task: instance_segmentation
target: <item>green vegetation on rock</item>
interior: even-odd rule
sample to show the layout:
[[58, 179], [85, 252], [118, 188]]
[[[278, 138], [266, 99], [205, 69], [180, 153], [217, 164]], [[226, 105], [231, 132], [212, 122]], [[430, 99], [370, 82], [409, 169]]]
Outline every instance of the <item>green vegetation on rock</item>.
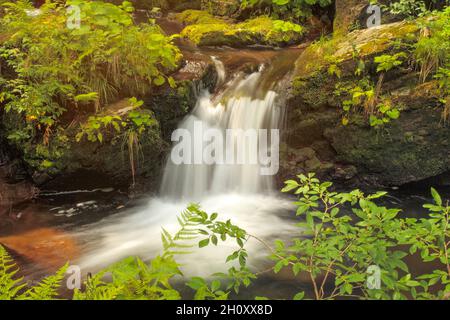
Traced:
[[305, 29], [301, 26], [293, 23], [280, 20], [274, 20], [266, 16], [262, 16], [239, 23], [233, 23], [220, 18], [215, 17], [206, 12], [202, 11], [189, 10], [177, 15], [178, 20], [187, 25], [180, 35], [189, 39], [199, 46], [213, 46], [226, 45], [234, 47], [257, 44], [261, 45], [282, 46], [297, 43], [301, 40]]
[[174, 85], [174, 81], [168, 74], [178, 67], [181, 56], [179, 49], [172, 42], [173, 38], [165, 36], [159, 27], [154, 24], [135, 25], [132, 16], [133, 8], [128, 1], [119, 6], [99, 1], [67, 1], [67, 5], [79, 6], [81, 14], [80, 26], [70, 27], [71, 13], [63, 6], [57, 2], [47, 2], [40, 7], [39, 14], [31, 15], [26, 13], [35, 10], [30, 2], [24, 0], [15, 2], [7, 2], [2, 5], [5, 14], [0, 20], [0, 59], [5, 67], [0, 75], [0, 102], [5, 113], [3, 119], [7, 138], [21, 152], [26, 163], [34, 170], [54, 170], [74, 139], [71, 128], [87, 114], [95, 114], [101, 111], [104, 107], [125, 97], [142, 96], [152, 92], [153, 88], [167, 84]]

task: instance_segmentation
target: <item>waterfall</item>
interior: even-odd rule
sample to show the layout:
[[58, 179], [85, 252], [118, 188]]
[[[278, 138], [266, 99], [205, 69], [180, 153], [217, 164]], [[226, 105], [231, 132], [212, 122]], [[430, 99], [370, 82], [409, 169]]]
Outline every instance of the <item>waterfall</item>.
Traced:
[[[203, 135], [197, 133], [195, 127], [200, 124], [203, 130], [214, 129], [219, 131], [223, 141], [232, 139], [223, 146], [222, 155], [236, 154], [236, 146], [242, 137], [232, 133], [241, 130], [245, 132], [250, 129], [258, 130], [262, 129], [271, 130], [278, 129], [281, 118], [281, 108], [276, 105], [277, 94], [270, 90], [260, 99], [259, 86], [264, 69], [262, 66], [258, 71], [249, 75], [240, 75], [230, 82], [224, 92], [217, 96], [213, 96], [206, 90], [202, 92], [194, 109], [181, 123], [179, 128], [190, 132], [192, 137], [191, 148], [195, 150], [196, 145], [206, 146]], [[222, 194], [226, 192], [234, 192], [255, 194], [270, 191], [272, 187], [272, 176], [261, 175], [261, 164], [247, 162], [243, 164], [228, 163], [214, 164], [194, 164], [193, 158], [191, 164], [176, 164], [169, 158], [164, 172], [160, 195], [178, 199], [188, 199], [197, 200], [213, 194]], [[214, 59], [219, 76], [219, 83], [223, 82], [225, 78], [223, 66], [220, 61]], [[271, 145], [263, 146], [261, 141], [257, 141], [258, 152], [269, 152]], [[247, 143], [244, 150], [248, 160], [254, 150]], [[233, 134], [226, 136], [227, 130]], [[196, 155], [192, 154], [192, 158]]]
[[[282, 217], [292, 212], [292, 205], [290, 201], [272, 192], [273, 176], [261, 174], [262, 164], [193, 164], [175, 165], [170, 156], [165, 168], [159, 196], [149, 200], [145, 206], [130, 209], [120, 215], [110, 217], [79, 232], [79, 236], [86, 244], [86, 253], [79, 262], [83, 269], [99, 268], [131, 255], [138, 255], [144, 259], [151, 259], [161, 252], [160, 232], [162, 227], [172, 233], [176, 232], [179, 228], [177, 217], [190, 202], [198, 202], [207, 213], [217, 212], [221, 221], [229, 220], [247, 231], [269, 241], [285, 234], [291, 234], [297, 230]], [[215, 94], [205, 91], [201, 92], [196, 105], [192, 112], [180, 123], [179, 128], [192, 134], [191, 147], [207, 145], [201, 137], [195, 134], [196, 126], [200, 125], [205, 129], [213, 129], [223, 138], [228, 130], [267, 129], [277, 129], [282, 119], [282, 108], [277, 105], [277, 95], [274, 91], [261, 88], [267, 74], [263, 67], [251, 74], [238, 74], [227, 84], [224, 66], [219, 60], [214, 59], [219, 76], [218, 83], [223, 83], [222, 90]], [[183, 265], [184, 275], [193, 275], [208, 276], [211, 272], [226, 271], [225, 258], [237, 249], [235, 241], [228, 240], [220, 245], [220, 251], [215, 247], [202, 248], [188, 255], [177, 256], [177, 261]], [[267, 253], [261, 245], [254, 241], [249, 241], [246, 246], [250, 253], [250, 266], [257, 264]], [[223, 146], [223, 153], [232, 153], [232, 145], [240, 138], [230, 134], [231, 143]], [[273, 151], [270, 143], [265, 145], [258, 140], [259, 151]], [[245, 148], [243, 153], [248, 156], [251, 149]]]

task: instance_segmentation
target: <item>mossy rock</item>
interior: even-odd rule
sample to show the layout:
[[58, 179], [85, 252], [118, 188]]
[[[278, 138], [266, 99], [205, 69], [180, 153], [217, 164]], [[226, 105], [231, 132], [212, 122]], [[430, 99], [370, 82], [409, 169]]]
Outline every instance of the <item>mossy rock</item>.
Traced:
[[295, 70], [295, 75], [302, 78], [306, 78], [316, 72], [322, 70], [332, 63], [352, 60], [354, 54], [356, 50], [361, 59], [380, 53], [381, 54], [394, 46], [396, 40], [415, 38], [420, 27], [414, 22], [397, 22], [368, 29], [354, 31], [345, 36], [338, 36], [324, 41], [318, 42], [310, 46], [301, 54], [296, 63]]
[[189, 10], [176, 15], [177, 20], [186, 25], [185, 29], [181, 33], [182, 36], [190, 40], [198, 46], [220, 46], [224, 45], [232, 47], [239, 47], [251, 45], [285, 46], [291, 44], [298, 43], [303, 39], [304, 29], [299, 25], [279, 20], [274, 20], [266, 16], [262, 16], [239, 23], [233, 23], [232, 21], [215, 17], [205, 11]]
[[[380, 76], [373, 59], [383, 54], [393, 54], [400, 51], [410, 54], [409, 45], [417, 41], [419, 29], [417, 22], [411, 21], [402, 21], [369, 29], [354, 31], [345, 36], [335, 36], [328, 40], [318, 42], [305, 49], [297, 60], [292, 87], [292, 96], [288, 101], [289, 110], [288, 141], [291, 148], [299, 148], [316, 145], [318, 141], [322, 141], [321, 148], [332, 146], [332, 152], [318, 152], [318, 158], [323, 161], [322, 153], [333, 163], [355, 167], [351, 174], [343, 176], [353, 176], [357, 173], [352, 182], [383, 186], [397, 186], [426, 179], [440, 175], [450, 170], [450, 129], [442, 123], [443, 106], [439, 102], [439, 96], [436, 81], [419, 85], [419, 74], [406, 63], [385, 73], [383, 77], [382, 93], [389, 97], [390, 101], [401, 109], [400, 118], [393, 120], [377, 129], [370, 126], [368, 118], [361, 114], [353, 114], [349, 126], [342, 125], [342, 105], [335, 93], [337, 83], [356, 83], [362, 78], [355, 75], [356, 66], [360, 59], [364, 61], [366, 75], [376, 84]], [[330, 65], [336, 65], [340, 72], [339, 77], [329, 72]], [[397, 40], [401, 40], [404, 45], [398, 46]]]
[[[418, 101], [422, 103], [421, 107], [404, 110], [399, 119], [388, 124], [384, 129], [376, 130], [372, 128], [353, 125], [345, 127], [340, 125], [326, 130], [325, 135], [331, 142], [338, 155], [338, 160], [355, 165], [361, 175], [366, 177], [372, 184], [381, 185], [396, 186], [418, 181], [440, 175], [450, 170], [450, 129], [441, 122], [441, 108], [434, 100], [423, 97]], [[409, 99], [413, 102], [415, 95], [411, 95]]]

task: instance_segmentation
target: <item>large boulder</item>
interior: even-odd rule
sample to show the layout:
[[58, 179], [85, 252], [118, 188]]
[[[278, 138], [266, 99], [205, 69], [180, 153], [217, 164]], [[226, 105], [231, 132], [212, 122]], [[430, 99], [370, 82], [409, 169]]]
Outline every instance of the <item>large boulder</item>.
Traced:
[[[429, 96], [428, 89], [412, 86], [405, 94], [397, 97], [405, 106], [399, 119], [390, 123], [384, 131], [380, 132], [368, 126], [360, 126], [356, 125], [346, 126], [339, 125], [325, 129], [324, 135], [330, 142], [337, 154], [337, 160], [355, 165], [366, 182], [378, 185], [397, 186], [434, 177], [450, 171], [450, 128], [444, 125], [441, 119], [442, 109], [437, 99]], [[426, 86], [434, 84], [430, 83]]]
[[[384, 54], [394, 54], [397, 49], [395, 40], [402, 39], [405, 43], [417, 38], [418, 26], [409, 22], [398, 22], [369, 29], [354, 31], [345, 36], [338, 36], [326, 43], [312, 45], [302, 53], [296, 63], [294, 79], [288, 104], [288, 123], [286, 133], [286, 149], [281, 162], [283, 171], [309, 171], [312, 164], [316, 167], [316, 171], [332, 179], [383, 186], [397, 186], [426, 179], [444, 174], [450, 170], [450, 130], [441, 119], [442, 109], [439, 101], [435, 82], [420, 84], [417, 72], [406, 63], [400, 67], [393, 69], [385, 74], [382, 89], [389, 97], [393, 105], [400, 106], [400, 118], [389, 122], [379, 129], [371, 127], [367, 118], [362, 114], [346, 125], [342, 120], [342, 100], [335, 95], [336, 84], [357, 81], [358, 77], [355, 73], [356, 67], [361, 59], [365, 64], [365, 71], [376, 84], [380, 75], [376, 71], [374, 57]], [[309, 146], [316, 152], [315, 157], [321, 162], [321, 166], [315, 161], [306, 163], [295, 151]], [[330, 72], [330, 66], [340, 69], [340, 78]]]
[[237, 23], [228, 19], [214, 16], [205, 11], [197, 10], [187, 10], [175, 16], [175, 19], [186, 26], [181, 33], [184, 38], [188, 39], [198, 46], [218, 46], [241, 47], [255, 45], [261, 45], [279, 47], [299, 43], [304, 37], [305, 29], [301, 26], [287, 21], [275, 20], [267, 16], [262, 16]]
[[395, 40], [406, 39], [409, 37], [415, 38], [419, 29], [416, 23], [408, 22], [395, 22], [397, 23], [388, 24], [368, 29], [354, 31], [344, 36], [337, 35], [330, 40], [323, 43], [315, 44], [306, 48], [297, 61], [295, 65], [295, 75], [297, 79], [306, 78], [310, 79], [317, 71], [322, 71], [327, 68], [330, 64], [337, 62], [346, 63], [351, 63], [356, 52], [360, 58], [368, 60], [373, 56], [384, 52], [392, 48], [395, 44]]

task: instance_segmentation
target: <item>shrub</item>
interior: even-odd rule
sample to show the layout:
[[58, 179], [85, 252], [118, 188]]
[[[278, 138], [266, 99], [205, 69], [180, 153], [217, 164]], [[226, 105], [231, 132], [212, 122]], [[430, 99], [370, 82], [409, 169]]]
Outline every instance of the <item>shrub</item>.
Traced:
[[440, 101], [444, 107], [442, 114], [442, 120], [447, 124], [450, 113], [450, 74], [449, 70], [450, 62], [450, 44], [448, 40], [450, 37], [450, 7], [448, 7], [442, 12], [436, 13], [423, 22], [421, 35], [415, 47], [414, 56], [420, 69], [420, 81], [424, 82], [432, 78], [438, 80], [438, 94]]

